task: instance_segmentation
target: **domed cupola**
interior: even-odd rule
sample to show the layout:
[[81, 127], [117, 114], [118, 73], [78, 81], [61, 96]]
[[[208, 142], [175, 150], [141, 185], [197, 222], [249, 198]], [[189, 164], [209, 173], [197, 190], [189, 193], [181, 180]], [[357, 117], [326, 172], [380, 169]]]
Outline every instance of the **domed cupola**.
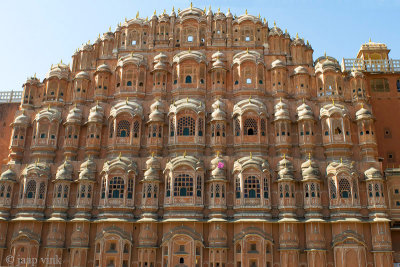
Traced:
[[277, 165], [278, 173], [277, 179], [281, 181], [293, 180], [294, 179], [293, 172], [293, 165], [291, 161], [287, 159], [285, 155], [284, 155], [283, 159], [280, 160]]
[[321, 218], [322, 214], [320, 213], [322, 208], [321, 201], [321, 193], [320, 195], [321, 188], [321, 184], [320, 173], [318, 165], [315, 161], [311, 159], [311, 154], [309, 157], [301, 166], [302, 179], [303, 187], [304, 207], [306, 211], [305, 218]]
[[318, 164], [310, 158], [308, 160], [301, 164], [302, 173], [303, 181], [310, 180], [319, 180], [320, 178], [320, 174], [318, 166]]
[[227, 71], [226, 62], [226, 58], [225, 54], [221, 52], [219, 50], [213, 54], [212, 57], [212, 66], [210, 70], [211, 72], [211, 76], [212, 86], [211, 88], [213, 96], [223, 96], [226, 91], [226, 80]]
[[11, 160], [11, 162], [19, 162], [22, 160], [24, 151], [25, 149], [25, 143], [27, 131], [28, 127], [29, 127], [30, 121], [29, 117], [24, 113], [27, 112], [23, 109], [21, 114], [18, 115], [11, 124], [12, 130], [11, 137], [12, 135], [10, 146], [10, 150], [9, 157]]
[[356, 120], [358, 128], [359, 145], [361, 149], [361, 154], [364, 160], [369, 161], [376, 161], [377, 153], [377, 144], [375, 134], [375, 122], [374, 124], [375, 119], [371, 111], [363, 106], [365, 105], [362, 104], [360, 109], [356, 113]]
[[2, 173], [0, 177], [0, 218], [3, 219], [8, 219], [10, 215], [10, 211], [12, 203], [13, 195], [13, 188], [17, 181], [17, 176], [15, 172], [11, 169], [11, 165], [8, 165], [9, 168]]
[[278, 208], [280, 212], [280, 218], [294, 218], [295, 216], [296, 205], [295, 204], [296, 200], [295, 199], [295, 180], [293, 174], [293, 165], [291, 161], [287, 159], [285, 154], [282, 159], [278, 162], [277, 167], [278, 172], [277, 177], [278, 186], [279, 202]]
[[168, 58], [164, 53], [160, 53], [154, 57], [154, 59], [153, 64], [154, 64], [153, 68], [151, 72], [153, 76], [153, 92], [155, 97], [160, 97], [164, 95], [166, 91], [167, 79], [167, 78], [169, 71], [170, 65], [168, 62]]
[[148, 123], [153, 122], [163, 122], [164, 120], [164, 107], [163, 103], [159, 100], [158, 99], [150, 106], [151, 112], [149, 115], [149, 119]]
[[278, 27], [277, 28], [276, 23], [274, 20], [274, 27], [272, 27], [269, 31], [269, 36], [281, 36], [283, 35], [283, 31]]
[[58, 181], [72, 181], [73, 167], [71, 163], [68, 159], [64, 159], [66, 160], [58, 167], [55, 180]]
[[275, 105], [274, 110], [274, 122], [273, 122], [275, 129], [275, 134], [276, 148], [279, 154], [286, 154], [290, 152], [291, 142], [291, 122], [287, 104], [281, 100]]
[[213, 111], [211, 115], [211, 145], [214, 151], [225, 151], [226, 147], [226, 130], [227, 126], [226, 123], [227, 115], [225, 111], [226, 110], [226, 106], [224, 102], [223, 102], [219, 99], [217, 99], [212, 105]]
[[210, 218], [222, 218], [226, 217], [226, 187], [227, 183], [226, 174], [226, 163], [218, 151], [216, 155], [211, 161], [211, 169], [212, 169], [209, 182], [207, 186], [207, 190], [209, 193], [209, 200]]
[[159, 158], [155, 157], [154, 152], [146, 162], [146, 170], [144, 173], [144, 177], [142, 181], [141, 180], [142, 186], [142, 210], [145, 212], [142, 214], [142, 218], [156, 218], [157, 216], [159, 194], [159, 186], [161, 170], [161, 164]]
[[214, 159], [211, 160], [211, 170], [212, 168], [210, 179], [213, 180], [226, 180], [226, 163], [222, 157], [221, 157], [219, 152], [218, 151]]
[[76, 106], [74, 106], [69, 112], [66, 119], [66, 122], [72, 124], [77, 123], [75, 124], [80, 124], [82, 119], [82, 110], [80, 109]]
[[164, 124], [165, 118], [164, 106], [161, 101], [157, 99], [150, 107], [151, 111], [149, 115], [149, 120], [147, 121], [148, 129], [147, 141], [149, 149], [149, 151], [154, 151], [157, 155], [162, 151], [163, 147], [163, 140], [164, 132], [163, 130], [165, 123]]
[[104, 113], [104, 109], [97, 103], [96, 105], [91, 108], [89, 114], [88, 119], [88, 123], [103, 123]]
[[96, 105], [91, 108], [89, 114], [87, 124], [86, 122], [87, 127], [86, 150], [86, 154], [89, 155], [97, 155], [100, 151], [101, 138], [103, 121], [104, 115], [104, 110], [97, 102]]
[[303, 155], [308, 155], [309, 153], [313, 154], [313, 149], [315, 146], [315, 139], [314, 135], [315, 129], [315, 120], [313, 112], [311, 107], [304, 102], [296, 109], [297, 113], [297, 120], [298, 128], [299, 144], [300, 148]]
[[82, 111], [75, 105], [69, 112], [67, 116], [66, 121], [64, 124], [65, 128], [64, 151], [64, 155], [67, 157], [75, 157], [77, 152], [79, 143], [80, 135], [80, 130], [82, 118]]

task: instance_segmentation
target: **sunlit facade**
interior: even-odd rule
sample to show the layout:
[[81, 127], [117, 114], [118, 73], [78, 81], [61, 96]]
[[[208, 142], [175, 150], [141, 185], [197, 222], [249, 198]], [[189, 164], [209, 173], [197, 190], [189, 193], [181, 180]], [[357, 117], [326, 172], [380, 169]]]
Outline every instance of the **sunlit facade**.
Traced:
[[[25, 83], [20, 107], [12, 121], [8, 160], [3, 166], [0, 182], [0, 257], [2, 265], [7, 265], [7, 256], [18, 258], [60, 258], [63, 262], [39, 266], [107, 266], [162, 267], [205, 266], [209, 267], [358, 266], [393, 266], [392, 228], [395, 211], [391, 210], [392, 196], [400, 193], [396, 183], [389, 189], [382, 164], [379, 160], [377, 131], [369, 92], [371, 70], [362, 69], [360, 60], [340, 65], [337, 59], [324, 55], [313, 61], [313, 49], [307, 41], [246, 12], [240, 16], [192, 7], [145, 18], [126, 19], [115, 30], [106, 32], [92, 44], [85, 44], [73, 54], [71, 64], [55, 63], [44, 79], [30, 78]], [[392, 168], [392, 176], [400, 175]]]

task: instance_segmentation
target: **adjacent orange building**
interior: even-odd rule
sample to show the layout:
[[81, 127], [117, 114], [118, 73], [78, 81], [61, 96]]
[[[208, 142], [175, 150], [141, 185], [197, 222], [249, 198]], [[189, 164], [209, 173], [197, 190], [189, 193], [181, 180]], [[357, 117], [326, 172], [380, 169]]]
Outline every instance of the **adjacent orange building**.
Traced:
[[8, 158], [4, 163], [0, 181], [0, 259], [2, 265], [21, 266], [56, 266], [110, 266], [161, 267], [205, 266], [209, 267], [358, 266], [391, 266], [400, 260], [398, 225], [400, 218], [400, 170], [390, 164], [398, 164], [396, 133], [398, 127], [387, 115], [395, 116], [397, 100], [396, 86], [400, 87], [398, 61], [389, 59], [387, 46], [370, 42], [363, 45], [356, 59], [344, 59], [342, 65], [335, 59], [325, 55], [314, 61], [312, 46], [297, 35], [292, 37], [275, 24], [271, 27], [258, 17], [246, 13], [238, 17], [220, 12], [191, 7], [143, 19], [138, 16], [121, 24], [75, 52], [70, 65], [54, 64], [43, 81], [33, 76], [25, 82], [20, 107], [10, 119], [11, 133]]

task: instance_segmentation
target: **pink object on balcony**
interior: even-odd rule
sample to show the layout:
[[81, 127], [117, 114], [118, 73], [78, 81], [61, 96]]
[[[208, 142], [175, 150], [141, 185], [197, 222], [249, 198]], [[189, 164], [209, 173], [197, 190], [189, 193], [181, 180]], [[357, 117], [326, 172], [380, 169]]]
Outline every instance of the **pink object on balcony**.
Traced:
[[218, 168], [221, 169], [224, 167], [224, 163], [223, 162], [219, 162], [218, 164]]

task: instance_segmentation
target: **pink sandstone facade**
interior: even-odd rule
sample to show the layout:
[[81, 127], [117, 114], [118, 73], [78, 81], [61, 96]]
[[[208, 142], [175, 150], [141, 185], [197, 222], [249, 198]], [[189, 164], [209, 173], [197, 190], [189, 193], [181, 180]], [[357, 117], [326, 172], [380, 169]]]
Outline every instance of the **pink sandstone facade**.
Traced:
[[[388, 209], [390, 195], [399, 193], [400, 183], [395, 180], [389, 189], [378, 155], [375, 121], [368, 92], [368, 75], [356, 65], [349, 69], [341, 68], [337, 60], [325, 55], [314, 61], [312, 46], [297, 35], [292, 37], [275, 24], [271, 27], [258, 17], [246, 13], [238, 17], [219, 11], [203, 10], [192, 7], [143, 19], [138, 16], [119, 25], [114, 32], [106, 32], [92, 44], [86, 44], [73, 54], [70, 66], [61, 63], [53, 65], [43, 81], [33, 76], [26, 81], [20, 107], [12, 118], [8, 160], [4, 162], [0, 182], [0, 266], [89, 266], [180, 267], [187, 266], [230, 267], [338, 266], [394, 266], [393, 239], [393, 216], [400, 219], [400, 214]], [[400, 170], [391, 169], [392, 178], [400, 175]]]

